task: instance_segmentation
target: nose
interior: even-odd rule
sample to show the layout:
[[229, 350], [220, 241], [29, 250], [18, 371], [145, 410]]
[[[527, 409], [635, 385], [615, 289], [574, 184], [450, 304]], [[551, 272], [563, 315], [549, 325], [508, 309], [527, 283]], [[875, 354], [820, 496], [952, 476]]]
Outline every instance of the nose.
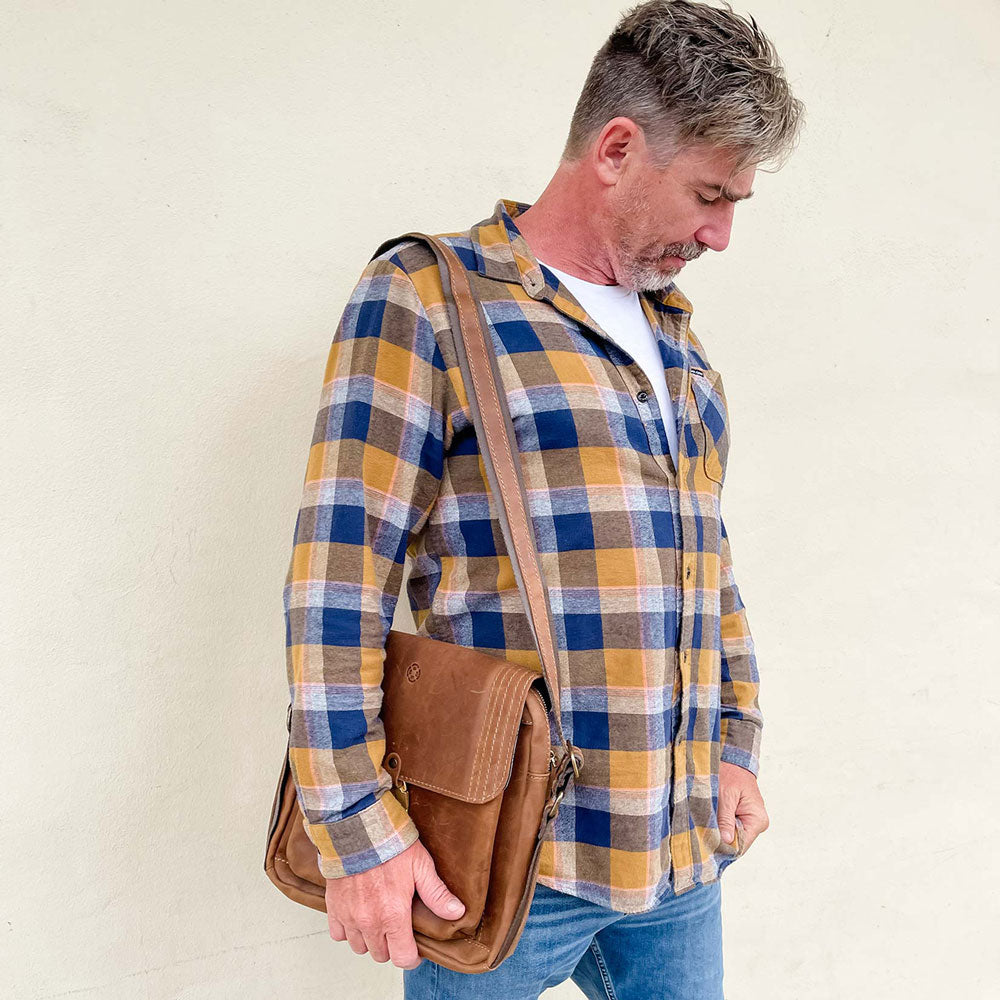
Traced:
[[697, 230], [695, 238], [716, 252], [720, 252], [726, 249], [730, 241], [735, 203], [724, 200], [722, 209], [711, 220]]

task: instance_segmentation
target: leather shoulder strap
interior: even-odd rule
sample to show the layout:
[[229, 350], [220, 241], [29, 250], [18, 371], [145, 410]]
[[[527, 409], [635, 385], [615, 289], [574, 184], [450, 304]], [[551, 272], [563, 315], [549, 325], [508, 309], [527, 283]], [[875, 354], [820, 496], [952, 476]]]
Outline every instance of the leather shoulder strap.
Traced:
[[456, 350], [490, 487], [496, 498], [501, 526], [538, 650], [559, 737], [569, 752], [580, 753], [567, 742], [562, 731], [557, 657], [548, 590], [544, 583], [533, 530], [530, 523], [519, 453], [493, 346], [490, 340], [481, 303], [475, 298], [467, 270], [453, 249], [436, 236], [418, 232], [410, 232], [383, 242], [372, 255], [373, 259], [404, 239], [419, 239], [429, 244], [437, 256], [444, 292], [451, 318]]

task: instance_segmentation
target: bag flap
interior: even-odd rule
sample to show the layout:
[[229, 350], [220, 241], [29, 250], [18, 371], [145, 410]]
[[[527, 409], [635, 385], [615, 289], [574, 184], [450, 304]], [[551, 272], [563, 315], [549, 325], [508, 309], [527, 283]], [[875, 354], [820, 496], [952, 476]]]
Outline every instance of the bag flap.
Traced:
[[386, 736], [386, 752], [382, 764], [396, 779], [472, 803], [485, 803], [500, 794], [509, 779], [514, 748], [530, 687], [542, 677], [536, 670], [465, 647], [436, 639], [390, 630], [386, 643], [381, 714]]

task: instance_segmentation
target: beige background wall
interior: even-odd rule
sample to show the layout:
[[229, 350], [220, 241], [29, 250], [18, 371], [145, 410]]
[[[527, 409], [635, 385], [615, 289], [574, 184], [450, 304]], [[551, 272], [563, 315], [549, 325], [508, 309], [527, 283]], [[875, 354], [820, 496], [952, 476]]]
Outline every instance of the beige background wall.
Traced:
[[[498, 196], [533, 201], [553, 172], [588, 63], [624, 6], [614, 2], [155, 2], [6, 3], [0, 13], [0, 129], [3, 371], [0, 447], [3, 543], [0, 882], [0, 995], [18, 1000], [400, 998], [400, 972], [328, 939], [324, 916], [286, 901], [261, 870], [266, 820], [284, 746], [285, 678], [281, 590], [325, 357], [348, 292], [379, 241], [408, 229], [457, 230], [488, 216]], [[773, 825], [723, 878], [728, 999], [997, 997], [998, 542], [997, 99], [1000, 10], [991, 0], [798, 4], [759, 0], [750, 9], [778, 46], [810, 117], [799, 149], [783, 172], [758, 175], [755, 199], [738, 207], [732, 245], [686, 269], [680, 285], [695, 304], [694, 326], [726, 380], [734, 426], [726, 511], [739, 580], [758, 647], [765, 726], [760, 783]], [[579, 996], [569, 984], [545, 996]]]

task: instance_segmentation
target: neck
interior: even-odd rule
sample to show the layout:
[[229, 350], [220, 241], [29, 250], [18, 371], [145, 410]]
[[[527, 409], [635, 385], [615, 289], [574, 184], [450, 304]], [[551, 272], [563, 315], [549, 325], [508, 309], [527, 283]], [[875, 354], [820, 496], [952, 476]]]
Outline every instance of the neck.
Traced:
[[536, 257], [567, 273], [598, 284], [616, 284], [605, 241], [600, 228], [602, 222], [598, 192], [588, 191], [572, 165], [562, 165], [530, 208], [514, 217], [514, 222]]

